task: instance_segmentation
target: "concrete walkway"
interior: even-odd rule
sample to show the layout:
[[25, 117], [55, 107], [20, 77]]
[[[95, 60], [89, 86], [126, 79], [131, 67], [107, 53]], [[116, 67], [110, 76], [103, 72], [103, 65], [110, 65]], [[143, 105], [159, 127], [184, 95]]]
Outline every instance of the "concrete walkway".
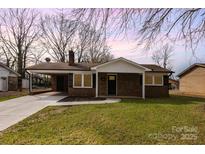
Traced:
[[109, 98], [105, 100], [101, 100], [89, 101], [79, 101], [65, 102], [57, 102], [50, 105], [55, 106], [61, 106], [66, 105], [64, 106], [72, 105], [70, 106], [77, 105], [92, 104], [107, 104], [119, 102], [122, 100], [120, 99], [113, 99]]
[[70, 105], [74, 105], [91, 104], [102, 104], [119, 102], [121, 100], [119, 99], [108, 99], [100, 101], [88, 101], [68, 102], [57, 102], [60, 100], [66, 97], [68, 97], [67, 96], [57, 92], [47, 92], [49, 93], [38, 94], [40, 95], [26, 96], [17, 98], [1, 102], [0, 103], [0, 131], [2, 131], [7, 128], [19, 122], [33, 114], [39, 111], [48, 106]]

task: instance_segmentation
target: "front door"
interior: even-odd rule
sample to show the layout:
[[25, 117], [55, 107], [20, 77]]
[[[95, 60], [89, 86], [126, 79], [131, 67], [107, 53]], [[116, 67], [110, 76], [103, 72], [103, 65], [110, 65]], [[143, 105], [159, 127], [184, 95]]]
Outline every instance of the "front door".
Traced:
[[116, 75], [108, 75], [108, 95], [115, 96], [116, 96]]

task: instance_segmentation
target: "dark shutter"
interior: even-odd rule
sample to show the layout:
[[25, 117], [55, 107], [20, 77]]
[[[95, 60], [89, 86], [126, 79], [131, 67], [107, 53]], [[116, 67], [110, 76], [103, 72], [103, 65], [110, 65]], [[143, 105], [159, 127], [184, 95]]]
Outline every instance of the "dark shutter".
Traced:
[[164, 86], [168, 86], [169, 77], [166, 75], [162, 76], [164, 77]]
[[93, 88], [96, 88], [96, 74], [93, 74]]
[[68, 76], [68, 84], [69, 88], [72, 88], [73, 86], [73, 73], [69, 73]]

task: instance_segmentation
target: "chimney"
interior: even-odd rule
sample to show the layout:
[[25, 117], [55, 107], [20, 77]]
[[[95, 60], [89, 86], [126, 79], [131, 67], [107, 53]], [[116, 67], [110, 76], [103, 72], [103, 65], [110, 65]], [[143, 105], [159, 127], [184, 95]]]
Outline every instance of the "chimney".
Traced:
[[75, 60], [74, 56], [74, 53], [71, 49], [69, 52], [69, 65], [72, 66], [74, 65], [74, 58]]

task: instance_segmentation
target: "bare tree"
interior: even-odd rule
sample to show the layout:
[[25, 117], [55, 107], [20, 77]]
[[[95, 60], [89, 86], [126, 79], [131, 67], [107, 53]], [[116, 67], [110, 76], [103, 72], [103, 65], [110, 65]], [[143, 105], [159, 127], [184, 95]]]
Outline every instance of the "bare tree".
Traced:
[[106, 36], [104, 32], [103, 34], [103, 29], [96, 29], [96, 25], [93, 29], [93, 27], [89, 29], [90, 30], [86, 33], [87, 47], [82, 56], [82, 60], [85, 61], [95, 63], [104, 62], [109, 60], [113, 58], [113, 56], [110, 52], [110, 48], [107, 45], [106, 40]]
[[0, 61], [2, 62], [7, 66], [13, 69], [15, 69], [16, 57], [13, 57], [10, 52], [6, 52], [8, 51], [3, 47], [5, 46], [1, 46], [0, 51], [0, 58], [1, 60]]
[[110, 28], [115, 30], [119, 33], [125, 32], [126, 33], [132, 31], [132, 35], [134, 32], [136, 36], [136, 41], [138, 45], [142, 44], [149, 48], [155, 43], [160, 41], [166, 39], [173, 41], [173, 42], [178, 41], [184, 41], [187, 47], [188, 47], [194, 51], [198, 45], [198, 44], [203, 42], [205, 38], [205, 9], [198, 8], [176, 9], [166, 8], [168, 9], [138, 9], [130, 8], [128, 9], [74, 9], [73, 14], [78, 18], [83, 19], [89, 23], [92, 24], [96, 22], [103, 27], [106, 32]]
[[161, 66], [166, 69], [172, 70], [171, 59], [172, 53], [173, 55], [173, 46], [172, 48], [169, 44], [165, 44], [165, 45], [160, 48], [160, 49], [155, 51], [152, 56], [153, 61], [157, 64]]
[[87, 25], [83, 23], [80, 23], [82, 24], [78, 26], [78, 31], [75, 43], [75, 45], [74, 45], [76, 49], [75, 48], [77, 55], [77, 59], [78, 63], [82, 62], [84, 53], [88, 50], [91, 39], [90, 40], [91, 36], [91, 30], [90, 25]]
[[40, 47], [41, 48], [36, 48], [32, 49], [28, 56], [28, 60], [29, 62], [34, 64], [35, 65], [40, 63], [44, 61], [42, 60], [46, 60], [44, 59], [47, 52]]
[[0, 40], [2, 44], [4, 52], [10, 54], [15, 59], [16, 57], [17, 67], [17, 71], [20, 75], [21, 73], [21, 78], [19, 81], [19, 88], [21, 89], [22, 78], [26, 77], [25, 76], [25, 69], [26, 65], [27, 55], [31, 46], [36, 39], [37, 39], [38, 33], [39, 32], [36, 25], [38, 14], [35, 10], [31, 9], [1, 9], [1, 13], [0, 18], [1, 22], [0, 27]]
[[113, 59], [114, 56], [111, 54], [108, 46], [104, 46], [99, 50], [90, 50], [83, 55], [82, 61], [85, 62], [97, 63], [101, 63], [106, 62], [112, 59]]
[[65, 62], [68, 56], [68, 51], [71, 49], [72, 45], [72, 40], [75, 34], [77, 27], [77, 22], [74, 20], [69, 20], [67, 16], [68, 16], [65, 12], [64, 10], [60, 10], [54, 15], [48, 15], [44, 17], [43, 16], [41, 20], [42, 38], [42, 43], [47, 51], [55, 61]]
[[107, 45], [106, 42], [106, 38], [101, 27], [97, 27], [96, 25], [92, 25], [92, 27], [88, 24], [84, 24], [84, 23], [79, 21], [78, 32], [77, 34], [76, 45], [74, 45], [75, 53], [76, 51], [77, 55], [78, 62], [101, 62], [107, 61], [113, 57], [110, 53], [110, 49]]

